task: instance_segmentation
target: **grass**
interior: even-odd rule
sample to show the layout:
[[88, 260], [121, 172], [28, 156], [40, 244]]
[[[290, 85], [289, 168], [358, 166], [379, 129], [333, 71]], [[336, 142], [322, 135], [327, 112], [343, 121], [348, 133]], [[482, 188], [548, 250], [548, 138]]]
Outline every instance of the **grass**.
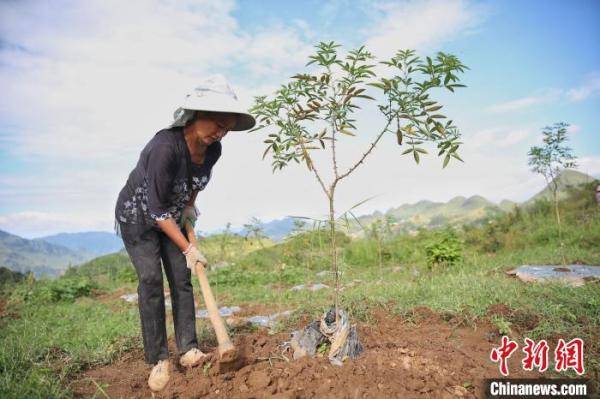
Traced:
[[[531, 338], [580, 337], [586, 341], [586, 360], [589, 376], [597, 375], [600, 368], [597, 341], [600, 321], [600, 287], [596, 282], [577, 288], [559, 284], [525, 283], [506, 276], [505, 271], [522, 264], [561, 264], [561, 258], [551, 206], [542, 202], [479, 225], [450, 230], [422, 231], [415, 236], [403, 235], [384, 240], [382, 248], [383, 265], [380, 269], [376, 241], [367, 238], [352, 240], [341, 234], [339, 238], [343, 289], [341, 302], [355, 320], [367, 320], [371, 309], [383, 307], [389, 311], [410, 318], [415, 307], [425, 306], [444, 315], [456, 316], [472, 323], [486, 318], [502, 333], [518, 329]], [[135, 274], [126, 254], [115, 254], [96, 259], [81, 267], [69, 270], [66, 276], [54, 281], [25, 281], [6, 286], [2, 299], [5, 314], [0, 321], [0, 397], [71, 397], [70, 382], [79, 371], [96, 365], [109, 363], [131, 348], [140, 346], [138, 313], [136, 308], [117, 299], [116, 292], [135, 292]], [[333, 302], [331, 290], [309, 291], [290, 291], [293, 285], [321, 282], [332, 286], [331, 274], [319, 277], [316, 273], [328, 269], [328, 238], [325, 233], [316, 231], [297, 235], [281, 243], [250, 244], [241, 237], [211, 237], [201, 242], [201, 247], [213, 262], [228, 261], [229, 267], [207, 272], [218, 301], [222, 305], [264, 304], [275, 310], [296, 310], [291, 318], [276, 325], [277, 330], [285, 330], [300, 317], [318, 315]], [[566, 257], [569, 261], [600, 265], [600, 210], [586, 192], [574, 192], [572, 198], [562, 203]], [[438, 243], [448, 243], [448, 235], [458, 238], [459, 246], [451, 248], [453, 262], [444, 262], [444, 245], [437, 246], [440, 257], [427, 257], [427, 249]], [[503, 304], [513, 311], [507, 315], [488, 315], [490, 305]], [[214, 340], [214, 334], [206, 323], [199, 323], [198, 335], [205, 340]]]

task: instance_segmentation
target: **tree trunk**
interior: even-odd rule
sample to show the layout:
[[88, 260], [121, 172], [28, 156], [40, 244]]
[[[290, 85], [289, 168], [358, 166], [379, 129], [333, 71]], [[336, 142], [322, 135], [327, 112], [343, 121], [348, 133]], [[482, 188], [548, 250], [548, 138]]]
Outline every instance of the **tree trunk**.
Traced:
[[339, 300], [339, 278], [337, 257], [336, 238], [335, 216], [334, 201], [334, 193], [335, 187], [332, 187], [329, 198], [329, 219], [330, 227], [331, 249], [331, 253], [332, 267], [335, 278], [335, 283], [334, 298], [336, 317], [336, 324], [338, 320]]
[[555, 213], [558, 229], [559, 242], [561, 255], [563, 264], [563, 266], [566, 266], [566, 260], [564, 248], [564, 243], [562, 237], [561, 221], [560, 216], [558, 201], [557, 188], [553, 191], [553, 195], [554, 203]]
[[383, 274], [382, 255], [382, 247], [381, 238], [378, 234], [377, 236], [378, 256], [379, 267], [380, 277], [380, 281], [383, 281]]

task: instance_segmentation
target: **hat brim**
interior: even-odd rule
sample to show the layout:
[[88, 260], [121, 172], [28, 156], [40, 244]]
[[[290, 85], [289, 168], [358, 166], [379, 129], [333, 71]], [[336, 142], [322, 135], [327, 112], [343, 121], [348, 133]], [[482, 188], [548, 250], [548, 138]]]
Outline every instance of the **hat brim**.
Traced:
[[252, 115], [245, 113], [233, 113], [237, 116], [237, 120], [235, 126], [230, 130], [235, 131], [243, 131], [252, 129], [256, 124], [256, 120], [255, 119]]

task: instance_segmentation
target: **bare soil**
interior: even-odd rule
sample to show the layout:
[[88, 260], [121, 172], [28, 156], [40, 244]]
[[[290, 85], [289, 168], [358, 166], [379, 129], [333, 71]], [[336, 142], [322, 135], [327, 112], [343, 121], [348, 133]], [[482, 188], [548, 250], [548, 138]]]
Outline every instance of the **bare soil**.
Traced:
[[[241, 355], [237, 371], [218, 366], [214, 347], [200, 347], [203, 351], [212, 354], [204, 365], [185, 370], [177, 366], [177, 358], [172, 359], [171, 380], [162, 392], [155, 394], [155, 398], [261, 398], [266, 397], [289, 398], [457, 398], [484, 398], [483, 389], [484, 379], [500, 377], [498, 366], [489, 360], [490, 349], [501, 342], [494, 327], [486, 323], [466, 326], [456, 319], [449, 319], [425, 309], [417, 309], [409, 318], [390, 315], [382, 311], [372, 313], [369, 323], [358, 323], [359, 335], [365, 350], [358, 359], [345, 362], [342, 367], [331, 366], [325, 357], [291, 360], [291, 353], [282, 351], [281, 344], [290, 340], [290, 335], [286, 333], [270, 335], [267, 329], [235, 333], [232, 338]], [[98, 384], [110, 398], [147, 398], [153, 396], [146, 383], [151, 366], [144, 363], [141, 350], [133, 350], [113, 364], [85, 371], [72, 385], [77, 397], [105, 397], [98, 389]], [[540, 377], [538, 372], [528, 373], [520, 370], [520, 356], [516, 355], [509, 362], [511, 377]], [[506, 310], [499, 307], [491, 313], [502, 313]], [[176, 352], [170, 340], [171, 354]]]

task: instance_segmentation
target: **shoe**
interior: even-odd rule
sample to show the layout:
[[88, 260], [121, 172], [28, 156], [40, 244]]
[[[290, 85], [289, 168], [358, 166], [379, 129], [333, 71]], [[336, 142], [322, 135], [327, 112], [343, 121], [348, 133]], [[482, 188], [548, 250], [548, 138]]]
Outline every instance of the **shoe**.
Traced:
[[151, 372], [148, 380], [148, 384], [151, 390], [156, 392], [161, 390], [165, 387], [169, 380], [170, 376], [169, 374], [170, 364], [168, 360], [160, 360], [153, 368]]
[[193, 367], [198, 365], [204, 357], [208, 356], [196, 348], [192, 348], [183, 355], [181, 356], [179, 361], [182, 367]]

